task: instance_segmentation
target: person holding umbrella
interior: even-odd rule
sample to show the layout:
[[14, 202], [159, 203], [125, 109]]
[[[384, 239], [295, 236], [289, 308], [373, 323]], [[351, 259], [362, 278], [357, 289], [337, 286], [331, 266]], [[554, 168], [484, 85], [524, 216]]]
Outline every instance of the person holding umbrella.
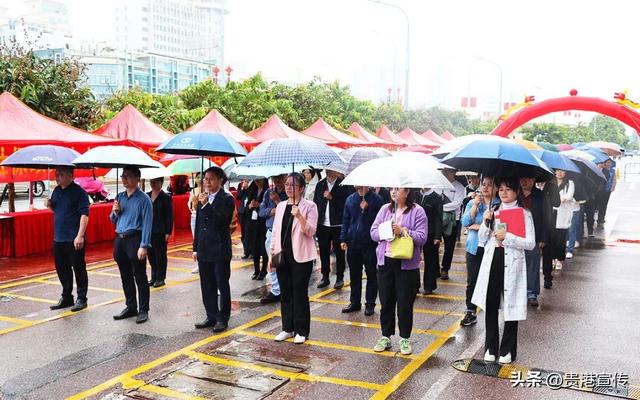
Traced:
[[375, 250], [376, 244], [371, 238], [370, 229], [383, 203], [383, 199], [367, 186], [355, 186], [356, 191], [347, 198], [344, 209], [341, 231], [341, 249], [346, 252], [351, 282], [350, 304], [342, 310], [343, 314], [361, 310], [362, 280], [362, 271], [364, 267], [367, 276], [365, 301], [365, 315], [369, 316], [373, 315], [377, 296], [377, 280]]
[[266, 220], [259, 215], [260, 204], [264, 201], [265, 194], [268, 189], [268, 179], [260, 178], [255, 180], [249, 185], [248, 192], [247, 215], [247, 226], [245, 232], [247, 236], [247, 244], [250, 246], [249, 251], [253, 256], [254, 268], [254, 273], [251, 277], [252, 280], [262, 280], [267, 276], [268, 256], [266, 248]]
[[439, 250], [442, 239], [443, 207], [443, 197], [430, 188], [424, 188], [421, 192], [421, 200], [420, 205], [425, 211], [428, 222], [428, 233], [426, 242], [423, 248], [424, 272], [422, 294], [426, 295], [431, 294], [437, 289], [437, 278], [440, 277], [440, 271]]
[[539, 305], [537, 297], [540, 293], [540, 273], [541, 251], [545, 246], [547, 231], [545, 227], [544, 210], [545, 197], [543, 191], [536, 187], [534, 177], [522, 177], [520, 180], [520, 186], [523, 197], [523, 206], [531, 212], [534, 223], [536, 246], [531, 250], [526, 250], [525, 253], [527, 269], [527, 290], [528, 304], [533, 307], [538, 307]]
[[[58, 185], [53, 191], [50, 199], [46, 199], [46, 205], [54, 214], [54, 240], [53, 247], [56, 271], [63, 288], [62, 294], [58, 303], [49, 308], [55, 310], [72, 306], [71, 311], [77, 312], [87, 307], [88, 278], [85, 259], [85, 235], [89, 220], [89, 201], [87, 193], [78, 185], [74, 182], [73, 171], [72, 167], [56, 167], [56, 181]], [[77, 288], [77, 300], [74, 305], [73, 292], [73, 277], [75, 273]]]
[[[420, 283], [419, 265], [423, 246], [427, 238], [427, 218], [423, 208], [415, 202], [416, 198], [416, 192], [407, 188], [392, 188], [391, 193], [391, 203], [383, 206], [378, 213], [370, 231], [371, 238], [378, 243], [376, 250], [378, 286], [381, 305], [380, 319], [382, 336], [373, 348], [377, 353], [390, 349], [392, 345], [390, 337], [395, 333], [396, 319], [396, 311], [401, 338], [399, 342], [401, 354], [408, 355], [412, 353], [412, 347], [409, 340], [413, 325], [413, 306]], [[408, 237], [412, 242], [413, 251], [409, 259], [394, 258], [391, 243], [401, 237]], [[392, 237], [387, 237], [389, 225], [391, 227]]]
[[164, 181], [163, 177], [159, 177], [150, 180], [151, 191], [147, 193], [151, 200], [153, 205], [153, 218], [151, 238], [151, 246], [148, 251], [149, 261], [151, 265], [152, 275], [148, 285], [155, 287], [161, 287], [165, 285], [167, 266], [167, 243], [171, 235], [173, 228], [173, 209], [171, 196], [162, 190], [162, 186]]
[[[276, 207], [273, 226], [273, 233], [269, 251], [270, 256], [269, 265], [269, 271], [275, 269], [280, 283], [281, 293], [282, 332], [273, 339], [279, 342], [295, 336], [294, 343], [301, 344], [305, 342], [310, 330], [310, 306], [308, 294], [309, 283], [314, 261], [317, 255], [314, 237], [317, 225], [318, 213], [315, 203], [304, 199], [305, 178], [299, 173], [292, 173], [287, 178], [285, 184], [287, 199], [279, 202]], [[276, 267], [273, 262], [273, 256], [280, 253], [281, 262]]]
[[[151, 236], [153, 220], [153, 205], [150, 198], [138, 188], [141, 174], [140, 168], [128, 166], [123, 168], [121, 178], [125, 191], [118, 193], [114, 202], [110, 216], [111, 221], [116, 225], [116, 238], [114, 244], [114, 258], [119, 268], [126, 301], [126, 308], [120, 313], [114, 316], [115, 321], [137, 316], [136, 323], [143, 323], [148, 320], [149, 304], [149, 285], [146, 272], [146, 261], [148, 249], [151, 245]], [[136, 285], [139, 299], [139, 303], [136, 300]]]
[[456, 240], [458, 235], [458, 230], [460, 226], [461, 212], [461, 207], [466, 195], [466, 189], [456, 178], [456, 169], [447, 168], [442, 172], [452, 185], [454, 189], [446, 189], [441, 192], [444, 199], [443, 208], [443, 230], [444, 252], [442, 260], [441, 280], [448, 280], [449, 276], [448, 272], [450, 269], [456, 244]]
[[[484, 253], [471, 302], [485, 311], [486, 332], [484, 361], [493, 363], [499, 355], [498, 363], [509, 364], [515, 360], [517, 355], [517, 337], [518, 321], [525, 320], [527, 315], [527, 272], [524, 252], [535, 247], [535, 230], [531, 212], [523, 208], [518, 199], [521, 198], [519, 178], [497, 178], [496, 183], [501, 204], [498, 209], [500, 211], [521, 209], [523, 215], [525, 232], [522, 237], [508, 231], [509, 227], [497, 223], [493, 208], [486, 209], [478, 233], [479, 243], [484, 244]], [[504, 330], [501, 343], [499, 336], [498, 311], [500, 307], [504, 310]]]
[[[266, 191], [263, 197], [263, 200], [259, 208], [259, 217], [265, 218], [265, 226], [267, 230], [266, 235], [265, 248], [268, 252], [271, 247], [271, 243], [273, 231], [272, 231], [275, 220], [276, 206], [282, 202], [287, 200], [288, 196], [285, 189], [285, 185], [286, 175], [273, 176], [273, 181], [274, 187]], [[274, 302], [279, 301], [281, 293], [277, 273], [272, 270], [269, 274], [271, 281], [271, 289], [269, 293], [259, 301], [263, 304], [268, 304]]]
[[[193, 242], [193, 259], [198, 262], [202, 296], [207, 318], [194, 326], [199, 329], [213, 326], [213, 332], [220, 332], [227, 329], [231, 311], [231, 298], [229, 281], [230, 277], [232, 252], [230, 227], [235, 208], [235, 202], [233, 196], [225, 191], [223, 187], [227, 180], [226, 175], [220, 167], [215, 166], [207, 169], [204, 174], [203, 192], [199, 194], [198, 199], [195, 234]], [[220, 303], [218, 296], [220, 291]]]

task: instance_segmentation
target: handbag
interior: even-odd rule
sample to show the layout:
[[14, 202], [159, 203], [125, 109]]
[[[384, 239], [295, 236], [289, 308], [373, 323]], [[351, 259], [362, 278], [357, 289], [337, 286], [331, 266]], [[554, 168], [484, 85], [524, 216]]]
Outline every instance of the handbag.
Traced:
[[414, 244], [413, 239], [408, 233], [406, 229], [403, 229], [401, 236], [397, 237], [391, 242], [390, 247], [390, 258], [404, 260], [413, 258], [414, 248]]

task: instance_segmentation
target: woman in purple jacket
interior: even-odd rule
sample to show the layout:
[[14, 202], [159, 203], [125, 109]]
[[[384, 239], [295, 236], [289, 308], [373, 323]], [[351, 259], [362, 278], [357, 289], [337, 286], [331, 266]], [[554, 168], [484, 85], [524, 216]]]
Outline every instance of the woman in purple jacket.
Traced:
[[[380, 209], [370, 231], [372, 239], [378, 243], [376, 253], [378, 268], [377, 272], [379, 296], [381, 304], [381, 311], [380, 316], [382, 336], [374, 347], [374, 351], [379, 352], [389, 350], [392, 346], [390, 337], [395, 333], [396, 311], [397, 306], [398, 324], [401, 338], [399, 342], [401, 354], [408, 355], [412, 353], [412, 348], [409, 340], [413, 322], [413, 306], [420, 284], [419, 266], [421, 259], [422, 248], [426, 241], [427, 235], [427, 218], [424, 210], [420, 205], [415, 204], [416, 192], [405, 188], [399, 189], [394, 187], [391, 191], [391, 202]], [[394, 238], [400, 236], [405, 229], [413, 241], [413, 258], [403, 260], [390, 258], [391, 241], [382, 239], [379, 230], [380, 225], [391, 221]]]

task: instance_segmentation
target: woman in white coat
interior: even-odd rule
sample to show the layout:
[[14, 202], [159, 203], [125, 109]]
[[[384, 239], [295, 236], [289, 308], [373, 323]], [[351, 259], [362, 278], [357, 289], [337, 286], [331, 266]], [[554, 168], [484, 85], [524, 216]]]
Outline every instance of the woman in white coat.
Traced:
[[[525, 228], [525, 237], [521, 237], [502, 229], [495, 229], [494, 207], [484, 213], [484, 221], [478, 232], [479, 242], [484, 244], [485, 251], [471, 302], [485, 311], [486, 325], [485, 353], [484, 360], [488, 362], [494, 362], [499, 354], [499, 363], [508, 364], [516, 359], [517, 347], [517, 333], [518, 321], [527, 319], [527, 272], [525, 256], [525, 250], [532, 250], [536, 244], [534, 224], [531, 212], [523, 208]], [[496, 179], [501, 203], [498, 209], [503, 210], [519, 208], [520, 187], [518, 178]], [[505, 322], [502, 342], [499, 341], [498, 309], [502, 307]]]
[[303, 175], [305, 179], [306, 184], [304, 194], [304, 198], [309, 201], [313, 202], [315, 192], [315, 188], [319, 180], [320, 171], [313, 169], [303, 169]]

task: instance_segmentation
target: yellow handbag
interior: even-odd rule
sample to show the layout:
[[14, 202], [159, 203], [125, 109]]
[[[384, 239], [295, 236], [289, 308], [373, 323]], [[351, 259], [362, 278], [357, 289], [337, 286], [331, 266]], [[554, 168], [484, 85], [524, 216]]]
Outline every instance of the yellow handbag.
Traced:
[[409, 235], [406, 229], [403, 229], [402, 235], [394, 239], [390, 244], [390, 258], [404, 260], [413, 258], [414, 248], [413, 238]]

